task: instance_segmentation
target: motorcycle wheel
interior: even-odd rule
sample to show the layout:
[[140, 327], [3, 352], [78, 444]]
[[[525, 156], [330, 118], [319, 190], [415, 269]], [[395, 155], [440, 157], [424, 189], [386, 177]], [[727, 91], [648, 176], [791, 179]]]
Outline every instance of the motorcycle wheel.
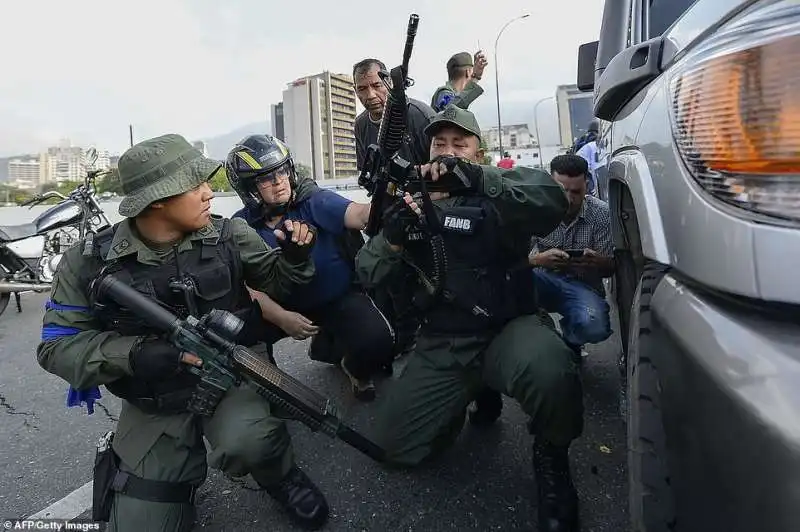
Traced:
[[9, 303], [11, 294], [7, 292], [3, 293], [0, 293], [0, 316], [4, 312], [7, 307]]

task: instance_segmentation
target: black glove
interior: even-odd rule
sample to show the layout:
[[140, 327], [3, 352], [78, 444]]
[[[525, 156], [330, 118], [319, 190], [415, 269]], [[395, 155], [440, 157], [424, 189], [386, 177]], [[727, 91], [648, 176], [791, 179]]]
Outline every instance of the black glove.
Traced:
[[407, 232], [407, 228], [416, 225], [419, 221], [419, 217], [408, 205], [402, 198], [394, 202], [384, 213], [382, 222], [383, 226], [383, 235], [387, 242], [392, 245], [400, 246], [405, 243]]
[[145, 380], [154, 381], [165, 380], [174, 376], [182, 370], [184, 364], [181, 360], [182, 351], [162, 339], [155, 337], [144, 337], [135, 342], [131, 349], [129, 356], [130, 365], [134, 376]]
[[313, 236], [311, 242], [301, 246], [291, 241], [292, 233], [284, 227], [278, 227], [285, 235], [285, 240], [281, 241], [279, 239], [278, 243], [282, 250], [284, 256], [290, 264], [300, 264], [308, 260], [316, 243], [316, 229], [310, 224], [305, 223]]
[[466, 159], [450, 156], [438, 156], [430, 162], [435, 163], [446, 166], [447, 172], [439, 175], [437, 183], [442, 186], [447, 190], [451, 191], [451, 195], [456, 195], [460, 192], [478, 192], [482, 190], [483, 186], [483, 170], [481, 166]]

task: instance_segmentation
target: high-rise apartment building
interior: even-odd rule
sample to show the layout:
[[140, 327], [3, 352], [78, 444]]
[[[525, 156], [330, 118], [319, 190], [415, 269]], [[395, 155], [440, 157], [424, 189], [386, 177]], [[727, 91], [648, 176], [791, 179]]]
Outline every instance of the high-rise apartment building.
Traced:
[[283, 92], [283, 120], [285, 140], [292, 150], [296, 162], [310, 167], [315, 178], [322, 179], [351, 178], [357, 176], [355, 138], [353, 129], [356, 116], [356, 99], [351, 76], [343, 74], [335, 74], [327, 72], [299, 79], [289, 84]]
[[111, 157], [110, 153], [106, 150], [97, 150], [97, 158], [96, 160], [90, 169], [95, 170], [99, 170], [103, 171], [111, 168]]
[[283, 102], [278, 102], [280, 103], [271, 105], [271, 111], [270, 115], [272, 127], [274, 132], [274, 136], [282, 141], [286, 142], [284, 122], [284, 106]]
[[40, 158], [27, 157], [29, 158], [19, 158], [8, 160], [8, 178], [10, 185], [19, 189], [28, 190], [34, 190], [38, 188], [40, 183], [40, 173], [41, 171]]
[[562, 146], [571, 146], [575, 140], [587, 132], [589, 123], [593, 120], [593, 92], [580, 92], [576, 85], [563, 85], [557, 87], [556, 98], [561, 142]]
[[49, 182], [61, 183], [66, 181], [77, 182], [84, 180], [86, 169], [86, 163], [84, 150], [80, 147], [72, 146], [69, 139], [63, 139], [58, 146], [49, 148], [42, 156], [42, 162], [43, 168], [41, 173], [42, 177], [40, 185]]

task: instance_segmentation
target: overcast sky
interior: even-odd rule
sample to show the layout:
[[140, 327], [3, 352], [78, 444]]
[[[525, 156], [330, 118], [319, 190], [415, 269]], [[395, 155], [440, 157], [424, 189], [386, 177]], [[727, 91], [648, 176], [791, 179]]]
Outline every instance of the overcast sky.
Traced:
[[[532, 106], [538, 99], [555, 94], [556, 85], [575, 83], [578, 45], [598, 38], [603, 0], [412, 0], [382, 3], [351, 0], [297, 0], [279, 3], [275, 0], [2, 0], [0, 6], [0, 156], [38, 151], [64, 137], [120, 152], [128, 146], [128, 124], [133, 123], [137, 140], [173, 131], [194, 139], [215, 136], [268, 117], [270, 104], [278, 102], [287, 81], [325, 70], [350, 73], [354, 62], [369, 55], [380, 58], [390, 67], [400, 63], [409, 13], [416, 12], [421, 18], [409, 74], [418, 81], [408, 94], [429, 103], [432, 91], [446, 78], [445, 62], [454, 52], [484, 48], [490, 63], [482, 83], [486, 91], [472, 107], [484, 129], [496, 123], [493, 47], [498, 32], [506, 21], [527, 12], [532, 16], [509, 25], [499, 42], [498, 57], [503, 122], [533, 122]], [[541, 124], [555, 125], [555, 106], [549, 101], [539, 106]]]

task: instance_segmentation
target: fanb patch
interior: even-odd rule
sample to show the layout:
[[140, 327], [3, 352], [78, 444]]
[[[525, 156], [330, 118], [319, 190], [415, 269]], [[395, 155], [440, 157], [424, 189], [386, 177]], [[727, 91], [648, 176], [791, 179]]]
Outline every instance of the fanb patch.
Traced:
[[483, 209], [475, 207], [461, 206], [454, 206], [443, 210], [441, 219], [442, 229], [449, 232], [457, 233], [467, 235], [473, 235], [478, 231], [480, 222], [484, 217]]
[[472, 219], [459, 217], [451, 215], [445, 215], [443, 222], [443, 228], [452, 231], [467, 234], [474, 234], [474, 223]]

